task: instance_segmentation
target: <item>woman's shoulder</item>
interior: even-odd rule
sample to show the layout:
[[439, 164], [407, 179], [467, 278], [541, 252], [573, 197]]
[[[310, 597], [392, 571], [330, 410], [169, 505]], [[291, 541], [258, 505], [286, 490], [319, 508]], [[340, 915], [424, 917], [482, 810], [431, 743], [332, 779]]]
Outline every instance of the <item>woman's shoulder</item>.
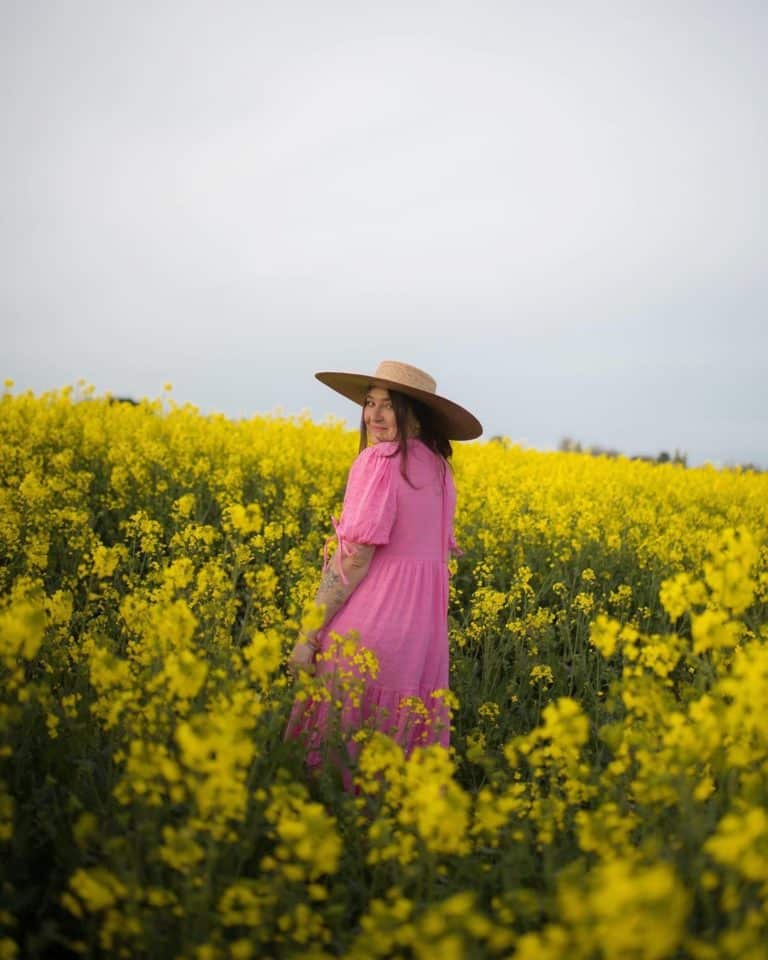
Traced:
[[[353, 467], [365, 469], [366, 465], [375, 466], [398, 463], [402, 455], [399, 440], [384, 441], [370, 446], [360, 452], [353, 463]], [[408, 456], [417, 458], [426, 462], [441, 461], [440, 456], [431, 450], [418, 438], [411, 438], [408, 442]]]
[[[391, 443], [382, 443], [368, 447], [359, 453], [353, 461], [349, 470], [349, 484], [367, 483], [375, 478], [381, 481], [391, 476], [391, 465], [399, 459], [397, 455], [398, 446], [396, 442]], [[379, 448], [383, 447], [389, 447], [389, 450]]]
[[[386, 451], [379, 450], [384, 444], [379, 444], [362, 450], [354, 460], [349, 471], [345, 497], [345, 504], [368, 498], [373, 495], [381, 499], [395, 488], [396, 471], [392, 470], [392, 464], [399, 458], [387, 455]], [[397, 443], [387, 445], [397, 452]]]
[[359, 453], [354, 462], [360, 465], [394, 459], [399, 453], [399, 441], [384, 441], [370, 446]]

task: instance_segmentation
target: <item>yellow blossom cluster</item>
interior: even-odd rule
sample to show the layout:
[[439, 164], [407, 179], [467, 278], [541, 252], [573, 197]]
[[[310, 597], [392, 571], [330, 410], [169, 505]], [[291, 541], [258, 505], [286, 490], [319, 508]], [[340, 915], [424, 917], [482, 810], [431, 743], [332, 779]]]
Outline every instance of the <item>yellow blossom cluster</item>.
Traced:
[[[419, 747], [408, 756], [384, 731], [339, 724], [324, 746], [324, 763], [310, 774], [302, 741], [284, 736], [295, 699], [333, 711], [358, 703], [378, 666], [360, 636], [334, 638], [346, 664], [330, 685], [310, 676], [292, 684], [284, 667], [298, 630], [318, 625], [313, 598], [332, 515], [338, 514], [357, 439], [342, 423], [274, 416], [235, 421], [162, 399], [130, 405], [80, 386], [39, 396], [4, 392], [0, 404], [0, 957], [56, 955], [232, 960], [259, 958], [613, 958], [708, 960], [765, 956], [768, 917], [768, 474], [522, 450], [504, 440], [461, 446], [453, 460], [460, 502], [454, 531], [464, 554], [450, 563], [451, 689], [439, 694], [451, 719], [451, 748]], [[429, 714], [417, 697], [400, 704], [416, 722]]]

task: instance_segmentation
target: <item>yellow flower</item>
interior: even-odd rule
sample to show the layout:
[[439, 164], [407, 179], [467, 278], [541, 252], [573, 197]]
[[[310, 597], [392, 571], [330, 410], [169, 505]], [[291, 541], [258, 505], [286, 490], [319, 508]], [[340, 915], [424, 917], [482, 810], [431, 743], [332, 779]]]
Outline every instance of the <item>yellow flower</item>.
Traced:
[[394, 740], [380, 732], [375, 731], [366, 742], [359, 756], [356, 783], [364, 793], [376, 794], [388, 783], [399, 782], [402, 776], [404, 761], [404, 754], [402, 749]]
[[107, 579], [113, 576], [116, 569], [120, 563], [125, 561], [128, 552], [124, 545], [118, 544], [113, 547], [108, 548], [100, 544], [94, 548], [92, 556], [92, 569], [98, 579]]
[[533, 665], [530, 671], [529, 680], [529, 685], [534, 686], [540, 682], [544, 687], [554, 683], [554, 677], [552, 669], [549, 665], [543, 664]]
[[240, 880], [228, 887], [221, 896], [218, 905], [219, 915], [224, 926], [235, 927], [259, 927], [268, 915], [271, 907], [276, 899], [274, 890], [267, 881]]
[[43, 641], [46, 624], [45, 602], [42, 593], [34, 584], [19, 581], [9, 597], [0, 602], [0, 659], [8, 669], [14, 669], [18, 656], [30, 661], [35, 657]]
[[512, 784], [499, 794], [489, 787], [482, 787], [475, 798], [474, 820], [471, 829], [472, 835], [481, 839], [483, 843], [496, 847], [503, 843], [506, 836], [505, 828], [511, 817], [521, 820], [528, 815], [531, 804], [524, 784]]
[[435, 854], [450, 853], [460, 854], [468, 851], [467, 833], [469, 822], [469, 796], [453, 779], [454, 765], [447, 751], [438, 745], [415, 750], [406, 761], [402, 781], [402, 789], [398, 784], [392, 797], [399, 803], [397, 819], [401, 826], [413, 828], [427, 849]]
[[608, 858], [585, 876], [585, 882], [575, 883], [564, 878], [559, 890], [558, 899], [561, 922], [571, 930], [583, 956], [633, 957], [639, 960], [661, 960], [673, 954], [682, 941], [685, 921], [689, 910], [689, 897], [671, 867], [665, 863], [649, 866], [618, 858]]
[[478, 715], [482, 718], [493, 724], [497, 723], [500, 715], [500, 707], [498, 703], [494, 701], [485, 701], [478, 708]]
[[164, 663], [164, 671], [167, 683], [167, 688], [171, 695], [184, 699], [192, 699], [199, 693], [208, 673], [208, 665], [188, 650], [182, 650], [178, 653], [166, 656]]
[[676, 620], [695, 605], [706, 603], [706, 592], [702, 583], [691, 578], [690, 574], [683, 572], [675, 575], [662, 582], [660, 590], [660, 599], [663, 606], [672, 619]]
[[233, 942], [230, 946], [230, 957], [234, 960], [250, 960], [254, 955], [254, 946], [248, 939], [242, 938]]
[[737, 616], [745, 611], [752, 602], [757, 583], [750, 574], [758, 559], [758, 548], [753, 538], [747, 529], [743, 527], [738, 529], [726, 529], [720, 538], [714, 541], [712, 559], [704, 564], [706, 582], [712, 591], [715, 602], [725, 607]]
[[594, 597], [590, 594], [585, 592], [578, 592], [572, 602], [572, 607], [576, 610], [585, 615], [587, 615], [593, 610], [595, 603]]
[[232, 530], [244, 535], [260, 533], [263, 526], [263, 515], [260, 505], [255, 502], [244, 506], [240, 504], [233, 504], [227, 508], [228, 525]]
[[335, 821], [319, 803], [307, 800], [299, 793], [275, 786], [272, 790], [272, 800], [266, 811], [267, 818], [273, 825], [273, 832], [277, 840], [275, 856], [284, 875], [295, 881], [309, 880], [313, 881], [336, 872], [341, 854], [341, 840], [336, 829]]
[[717, 862], [730, 867], [749, 881], [764, 882], [768, 881], [768, 814], [764, 808], [752, 806], [726, 814], [719, 823], [715, 833], [704, 843], [704, 848]]
[[614, 801], [609, 801], [602, 804], [593, 811], [579, 810], [575, 816], [580, 848], [586, 852], [596, 853], [604, 857], [617, 854], [630, 857], [634, 849], [632, 835], [641, 824], [640, 818], [632, 812], [623, 812]]
[[[18, 945], [9, 937], [0, 937], [0, 960], [14, 960], [19, 956]], [[6, 381], [6, 386], [11, 385], [12, 387], [12, 381]]]
[[187, 493], [176, 499], [171, 506], [172, 513], [180, 520], [188, 519], [194, 512], [196, 504], [196, 497], [194, 493]]
[[127, 895], [127, 889], [117, 876], [105, 868], [95, 867], [89, 870], [78, 868], [69, 880], [69, 887], [86, 909], [92, 912], [99, 912], [113, 906]]
[[243, 650], [243, 654], [248, 665], [251, 679], [259, 686], [266, 689], [282, 664], [282, 638], [278, 631], [270, 628], [265, 631], [255, 631], [252, 636], [250, 642]]
[[719, 609], [708, 609], [701, 614], [692, 618], [691, 630], [693, 638], [693, 649], [695, 653], [702, 653], [706, 651], [733, 647], [738, 643], [743, 629], [740, 623], [730, 620], [726, 612]]
[[590, 639], [592, 644], [604, 657], [608, 658], [612, 656], [616, 650], [617, 646], [619, 633], [621, 626], [619, 622], [609, 618], [603, 614], [599, 614], [590, 627]]
[[167, 826], [162, 829], [163, 842], [159, 849], [160, 856], [163, 861], [174, 869], [182, 873], [188, 873], [200, 863], [205, 857], [205, 851], [195, 838], [195, 833], [188, 827], [175, 828]]

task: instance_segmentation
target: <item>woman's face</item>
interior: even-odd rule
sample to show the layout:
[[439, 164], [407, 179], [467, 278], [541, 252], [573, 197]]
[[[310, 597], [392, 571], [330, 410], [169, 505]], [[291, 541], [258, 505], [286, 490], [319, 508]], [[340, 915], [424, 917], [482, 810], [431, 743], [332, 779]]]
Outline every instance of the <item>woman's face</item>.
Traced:
[[367, 394], [364, 406], [364, 422], [369, 440], [373, 443], [397, 440], [397, 429], [395, 413], [387, 389], [371, 387]]

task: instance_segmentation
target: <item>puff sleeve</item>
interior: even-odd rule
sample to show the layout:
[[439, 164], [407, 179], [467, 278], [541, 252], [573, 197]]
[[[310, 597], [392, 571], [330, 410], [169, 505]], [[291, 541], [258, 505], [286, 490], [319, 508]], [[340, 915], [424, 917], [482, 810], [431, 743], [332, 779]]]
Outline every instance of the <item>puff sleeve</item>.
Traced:
[[351, 467], [347, 483], [341, 520], [334, 524], [341, 548], [345, 542], [380, 546], [388, 543], [395, 519], [397, 506], [397, 459], [376, 447], [371, 447], [360, 453]]
[[[341, 518], [331, 517], [341, 558], [350, 555], [349, 543], [379, 546], [387, 544], [396, 515], [397, 497], [395, 469], [392, 457], [387, 455], [381, 448], [371, 447], [361, 452], [352, 465], [348, 478]], [[328, 550], [329, 540], [324, 546], [324, 569], [328, 568], [330, 560]], [[340, 572], [342, 583], [349, 583], [342, 566]]]

